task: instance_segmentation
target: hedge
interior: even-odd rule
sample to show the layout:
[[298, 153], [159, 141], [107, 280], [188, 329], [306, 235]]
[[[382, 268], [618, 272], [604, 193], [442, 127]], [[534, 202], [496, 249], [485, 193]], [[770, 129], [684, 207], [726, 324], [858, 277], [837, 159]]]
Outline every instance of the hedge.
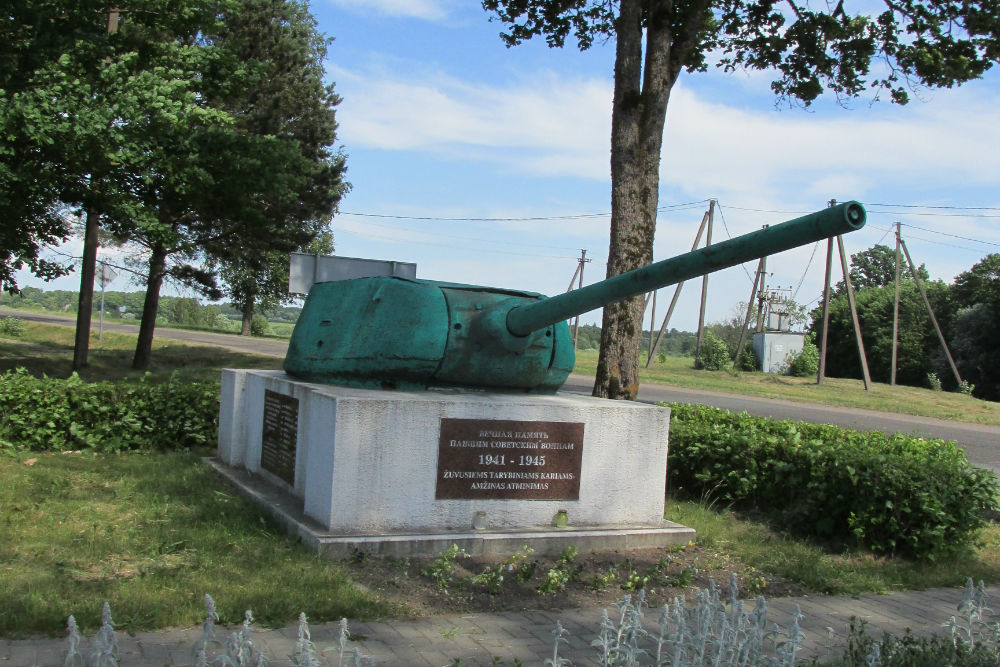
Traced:
[[78, 450], [113, 451], [129, 449], [148, 450], [165, 450], [210, 445], [216, 441], [217, 433], [219, 384], [215, 382], [184, 382], [172, 377], [163, 383], [84, 382], [75, 374], [67, 379], [35, 378], [22, 368], [0, 375], [0, 450]]
[[858, 545], [882, 553], [929, 559], [969, 544], [997, 505], [998, 485], [994, 473], [971, 466], [964, 454], [953, 442], [907, 435], [857, 431], [831, 426], [760, 418], [708, 407], [673, 404], [671, 424], [668, 473], [670, 487], [692, 495], [717, 497], [738, 509], [758, 510], [778, 529], [834, 545]]

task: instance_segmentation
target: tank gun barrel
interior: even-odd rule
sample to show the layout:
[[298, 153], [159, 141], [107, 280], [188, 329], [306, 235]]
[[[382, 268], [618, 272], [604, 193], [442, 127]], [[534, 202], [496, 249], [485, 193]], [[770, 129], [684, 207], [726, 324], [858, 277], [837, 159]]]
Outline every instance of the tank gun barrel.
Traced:
[[643, 267], [568, 293], [516, 306], [508, 312], [506, 320], [507, 329], [513, 336], [524, 336], [548, 326], [613, 302], [756, 259], [824, 239], [862, 229], [866, 220], [866, 211], [860, 203], [853, 201], [841, 204]]

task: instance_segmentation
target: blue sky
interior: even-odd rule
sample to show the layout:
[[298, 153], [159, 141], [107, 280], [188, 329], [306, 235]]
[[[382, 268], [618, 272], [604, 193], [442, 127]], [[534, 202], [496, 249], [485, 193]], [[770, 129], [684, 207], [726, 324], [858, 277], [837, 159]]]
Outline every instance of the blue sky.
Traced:
[[[417, 262], [418, 277], [556, 293], [566, 290], [582, 248], [594, 260], [586, 266], [585, 284], [604, 278], [610, 206], [609, 147], [613, 44], [597, 45], [589, 51], [549, 49], [542, 40], [507, 49], [478, 2], [451, 0], [312, 0], [311, 7], [322, 31], [335, 38], [328, 55], [327, 71], [343, 101], [338, 110], [339, 140], [348, 156], [348, 179], [353, 186], [332, 222], [338, 255]], [[948, 281], [990, 252], [1000, 252], [1000, 123], [1000, 76], [993, 74], [954, 90], [917, 90], [906, 107], [865, 98], [840, 104], [830, 95], [806, 110], [777, 105], [766, 74], [710, 72], [683, 76], [673, 90], [665, 130], [655, 257], [660, 260], [688, 250], [711, 197], [720, 201], [713, 234], [716, 241], [824, 207], [829, 199], [862, 201], [869, 208], [868, 228], [844, 238], [849, 253], [892, 240], [891, 228], [898, 219], [915, 262], [926, 264], [932, 278]], [[799, 303], [814, 302], [822, 289], [825, 244], [787, 252], [770, 259], [768, 285], [796, 289]], [[726, 319], [749, 294], [755, 263], [714, 274], [709, 283], [708, 321]], [[696, 328], [700, 285], [688, 283], [670, 325], [684, 329]], [[673, 289], [659, 293], [659, 321]], [[503, 218], [516, 220], [444, 220], [440, 218]], [[599, 311], [585, 316], [583, 321], [599, 323]], [[73, 279], [51, 286], [74, 290]]]

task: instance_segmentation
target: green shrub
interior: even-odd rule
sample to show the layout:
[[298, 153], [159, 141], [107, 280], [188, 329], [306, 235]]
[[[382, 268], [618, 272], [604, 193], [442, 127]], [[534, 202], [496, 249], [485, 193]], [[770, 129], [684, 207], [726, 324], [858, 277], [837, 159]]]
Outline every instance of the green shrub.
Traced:
[[751, 343], [746, 343], [736, 360], [736, 366], [737, 370], [752, 371], [760, 370], [761, 365], [758, 359]]
[[23, 321], [16, 317], [9, 316], [0, 318], [0, 335], [15, 337], [19, 337], [24, 334], [25, 328]]
[[0, 375], [0, 449], [29, 450], [74, 450], [89, 449], [105, 451], [156, 449], [163, 450], [209, 445], [217, 438], [219, 383], [183, 382], [172, 378], [158, 385], [143, 381], [138, 383], [84, 382], [75, 374], [67, 379], [35, 378], [22, 368]]
[[801, 352], [790, 355], [788, 373], [793, 376], [800, 377], [810, 377], [816, 375], [819, 367], [819, 352], [810, 335], [804, 342]]
[[269, 321], [262, 315], [256, 313], [252, 316], [251, 323], [251, 335], [259, 337], [269, 335], [271, 327]]
[[701, 368], [708, 370], [721, 370], [730, 364], [731, 358], [730, 351], [727, 343], [723, 340], [714, 335], [711, 331], [705, 331], [700, 353], [697, 360]]
[[838, 546], [855, 544], [879, 552], [928, 559], [969, 544], [997, 502], [998, 485], [993, 473], [972, 467], [955, 443], [906, 435], [855, 431], [838, 427], [760, 418], [702, 406], [673, 405], [670, 433], [669, 485], [695, 496], [710, 494], [741, 509], [761, 511], [777, 528]]

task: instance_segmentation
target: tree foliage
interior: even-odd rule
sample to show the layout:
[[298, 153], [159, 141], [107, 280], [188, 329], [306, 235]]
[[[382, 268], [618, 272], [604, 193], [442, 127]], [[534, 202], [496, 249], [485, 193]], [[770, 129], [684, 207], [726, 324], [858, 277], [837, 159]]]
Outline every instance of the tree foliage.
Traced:
[[[880, 287], [893, 285], [895, 280], [895, 251], [887, 246], [876, 244], [871, 248], [855, 253], [850, 256], [849, 276], [854, 289], [860, 289], [870, 287]], [[913, 273], [909, 268], [905, 258], [901, 252], [900, 263], [900, 275], [901, 279], [913, 280]], [[921, 264], [917, 269], [918, 274], [922, 281], [926, 281], [930, 278], [925, 265]], [[836, 291], [843, 294], [846, 290], [846, 286], [842, 280], [836, 283]]]
[[[482, 0], [483, 8], [506, 26], [500, 36], [509, 47], [535, 37], [544, 37], [549, 46], [560, 47], [573, 38], [581, 49], [587, 49], [598, 39], [613, 38], [616, 44], [611, 144], [612, 214], [608, 277], [651, 263], [659, 187], [659, 165], [666, 110], [673, 85], [681, 73], [707, 70], [710, 55], [722, 69], [774, 70], [772, 89], [783, 100], [809, 105], [826, 89], [844, 98], [887, 91], [893, 102], [906, 103], [911, 84], [950, 87], [980, 76], [1000, 58], [1000, 23], [993, 0], [887, 0], [881, 13], [846, 8], [843, 1], [815, 7], [792, 0], [785, 5], [766, 0]], [[638, 386], [637, 374], [642, 312], [641, 296], [605, 306], [600, 357], [594, 394], [614, 398], [634, 398]]]
[[250, 248], [248, 252], [289, 251], [311, 241], [343, 192], [344, 156], [334, 152], [336, 95], [321, 79], [327, 40], [319, 33], [303, 2], [293, 0], [124, 0], [115, 4], [120, 21], [109, 31], [109, 8], [92, 0], [70, 3], [59, 0], [15, 1], [0, 31], [0, 127], [11, 140], [0, 145], [0, 204], [6, 221], [0, 236], [0, 280], [4, 289], [16, 289], [12, 274], [23, 262], [44, 276], [60, 270], [37, 259], [40, 247], [68, 236], [62, 217], [66, 210], [88, 212], [119, 240], [141, 245], [148, 255], [147, 297], [134, 366], [147, 366], [161, 283], [168, 277], [198, 288], [208, 296], [219, 297], [214, 275], [203, 267], [204, 259]]
[[[914, 281], [902, 281], [900, 290], [899, 337], [897, 357], [897, 383], [921, 387], [928, 372], [936, 370], [934, 360], [939, 353], [940, 345], [924, 303]], [[891, 359], [894, 288], [890, 285], [881, 287], [869, 287], [857, 290], [855, 296], [863, 340], [872, 380], [888, 383], [891, 375]], [[831, 297], [829, 312], [829, 329], [827, 343], [826, 372], [829, 376], [862, 378], [862, 371], [856, 345], [850, 311], [846, 294]], [[939, 321], [949, 322], [953, 309], [947, 285], [939, 281], [931, 281], [924, 285]], [[812, 329], [819, 339], [822, 333], [821, 305], [812, 314], [814, 323]]]
[[[955, 278], [953, 285], [925, 279], [924, 284], [936, 318], [945, 334], [949, 349], [963, 380], [974, 386], [973, 395], [986, 400], [1000, 400], [1000, 342], [994, 334], [1000, 327], [1000, 254], [991, 254]], [[897, 363], [897, 383], [923, 387], [929, 374], [935, 374], [945, 389], [956, 391], [958, 387], [915, 281], [901, 279]], [[863, 340], [873, 381], [888, 382], [891, 371], [894, 288], [892, 283], [874, 277], [880, 272], [871, 270], [871, 258], [887, 255], [876, 248], [852, 256], [851, 275], [859, 275], [863, 286], [855, 292]], [[846, 294], [842, 292], [831, 297], [826, 371], [829, 376], [861, 378], [861, 371]], [[812, 312], [814, 333], [822, 333], [821, 305]], [[924, 275], [927, 271], [922, 265], [917, 270]]]
[[254, 237], [210, 248], [209, 261], [220, 270], [229, 296], [243, 311], [243, 333], [248, 336], [256, 306], [266, 310], [289, 299], [287, 292], [290, 250], [326, 254], [333, 251], [333, 235], [326, 226], [340, 199], [350, 186], [342, 179], [346, 170], [344, 154], [333, 151], [337, 127], [334, 110], [340, 99], [324, 81], [324, 62], [328, 40], [319, 34], [304, 4], [285, 0], [251, 0], [244, 11], [229, 24], [228, 37], [241, 60], [257, 59], [264, 64], [259, 82], [247, 90], [244, 98], [230, 101], [238, 129], [252, 136], [276, 136], [294, 142], [302, 160], [296, 167], [295, 182], [287, 196], [276, 199], [254, 201], [252, 214], [263, 215], [274, 227], [269, 238]]
[[989, 255], [965, 272], [956, 277], [952, 290], [954, 299], [962, 307], [955, 316], [950, 342], [952, 354], [964, 380], [975, 386], [973, 394], [978, 397], [995, 401], [1000, 400], [1000, 340], [996, 334], [1000, 329], [1000, 254]]

